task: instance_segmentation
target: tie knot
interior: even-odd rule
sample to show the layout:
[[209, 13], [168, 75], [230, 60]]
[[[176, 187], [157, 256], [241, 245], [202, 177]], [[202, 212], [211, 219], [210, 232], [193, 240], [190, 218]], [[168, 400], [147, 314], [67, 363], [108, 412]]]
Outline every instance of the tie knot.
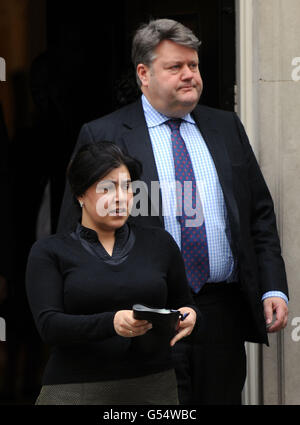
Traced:
[[165, 124], [167, 124], [173, 132], [174, 129], [175, 130], [179, 130], [180, 126], [182, 122], [182, 119], [180, 118], [176, 119], [171, 119], [165, 122]]

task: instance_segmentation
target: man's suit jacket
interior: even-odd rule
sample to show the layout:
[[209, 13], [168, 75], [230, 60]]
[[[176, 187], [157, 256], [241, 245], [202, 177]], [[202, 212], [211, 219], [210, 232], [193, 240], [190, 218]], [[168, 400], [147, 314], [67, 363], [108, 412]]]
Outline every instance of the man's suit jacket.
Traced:
[[[273, 204], [271, 197], [241, 122], [235, 113], [218, 110], [198, 105], [192, 114], [202, 134], [213, 159], [219, 178], [227, 208], [231, 235], [231, 247], [237, 262], [240, 283], [245, 300], [245, 312], [241, 319], [245, 324], [247, 330], [245, 339], [249, 341], [268, 343], [262, 304], [260, 295], [271, 290], [283, 291], [288, 297], [288, 292], [284, 262], [283, 262], [277, 230]], [[73, 154], [85, 143], [91, 143], [102, 140], [113, 141], [127, 153], [141, 161], [143, 165], [142, 179], [150, 189], [151, 181], [159, 181], [149, 134], [142, 107], [140, 100], [106, 116], [83, 125]], [[74, 201], [67, 183], [59, 220], [58, 231], [64, 231], [73, 226], [80, 216], [80, 209]], [[163, 226], [163, 218], [160, 211], [156, 216], [144, 216], [134, 219], [145, 225]]]

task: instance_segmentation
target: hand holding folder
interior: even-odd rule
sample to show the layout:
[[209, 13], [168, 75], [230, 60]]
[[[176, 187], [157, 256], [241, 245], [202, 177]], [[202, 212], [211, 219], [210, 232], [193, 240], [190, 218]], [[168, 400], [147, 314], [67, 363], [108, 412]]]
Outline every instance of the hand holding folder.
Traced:
[[179, 326], [180, 320], [184, 320], [189, 313], [182, 315], [179, 310], [165, 309], [159, 309], [150, 307], [140, 304], [136, 304], [132, 306], [134, 318], [138, 320], [146, 320], [152, 324], [152, 329], [142, 336], [135, 338], [134, 342], [135, 348], [144, 353], [149, 353], [154, 354], [156, 350], [168, 349], [170, 345], [170, 341], [174, 336]]

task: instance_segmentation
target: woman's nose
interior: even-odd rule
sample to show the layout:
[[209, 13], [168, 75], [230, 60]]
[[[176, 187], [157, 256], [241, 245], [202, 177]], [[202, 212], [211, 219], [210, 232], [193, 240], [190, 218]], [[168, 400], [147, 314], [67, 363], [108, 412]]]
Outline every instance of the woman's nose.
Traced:
[[116, 202], [122, 203], [127, 201], [128, 193], [129, 192], [120, 186], [116, 192]]

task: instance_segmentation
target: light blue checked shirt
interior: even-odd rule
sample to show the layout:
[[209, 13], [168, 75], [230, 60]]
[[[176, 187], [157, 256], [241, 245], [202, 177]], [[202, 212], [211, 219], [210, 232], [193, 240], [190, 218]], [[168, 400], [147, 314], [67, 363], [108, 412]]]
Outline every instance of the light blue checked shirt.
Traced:
[[[208, 282], [231, 281], [236, 280], [234, 258], [230, 246], [230, 239], [227, 211], [222, 191], [214, 164], [205, 142], [193, 118], [188, 113], [183, 119], [180, 130], [190, 156], [202, 205], [206, 228], [208, 247], [210, 271], [210, 277]], [[165, 122], [170, 118], [155, 110], [144, 95], [142, 95], [142, 103], [154, 154], [162, 195], [162, 201], [165, 229], [172, 235], [179, 247], [181, 247], [181, 237], [180, 224], [176, 217], [176, 204], [175, 173], [172, 149], [171, 132], [169, 127]], [[286, 294], [276, 291], [265, 293], [262, 299], [272, 296], [279, 296], [287, 300]]]

